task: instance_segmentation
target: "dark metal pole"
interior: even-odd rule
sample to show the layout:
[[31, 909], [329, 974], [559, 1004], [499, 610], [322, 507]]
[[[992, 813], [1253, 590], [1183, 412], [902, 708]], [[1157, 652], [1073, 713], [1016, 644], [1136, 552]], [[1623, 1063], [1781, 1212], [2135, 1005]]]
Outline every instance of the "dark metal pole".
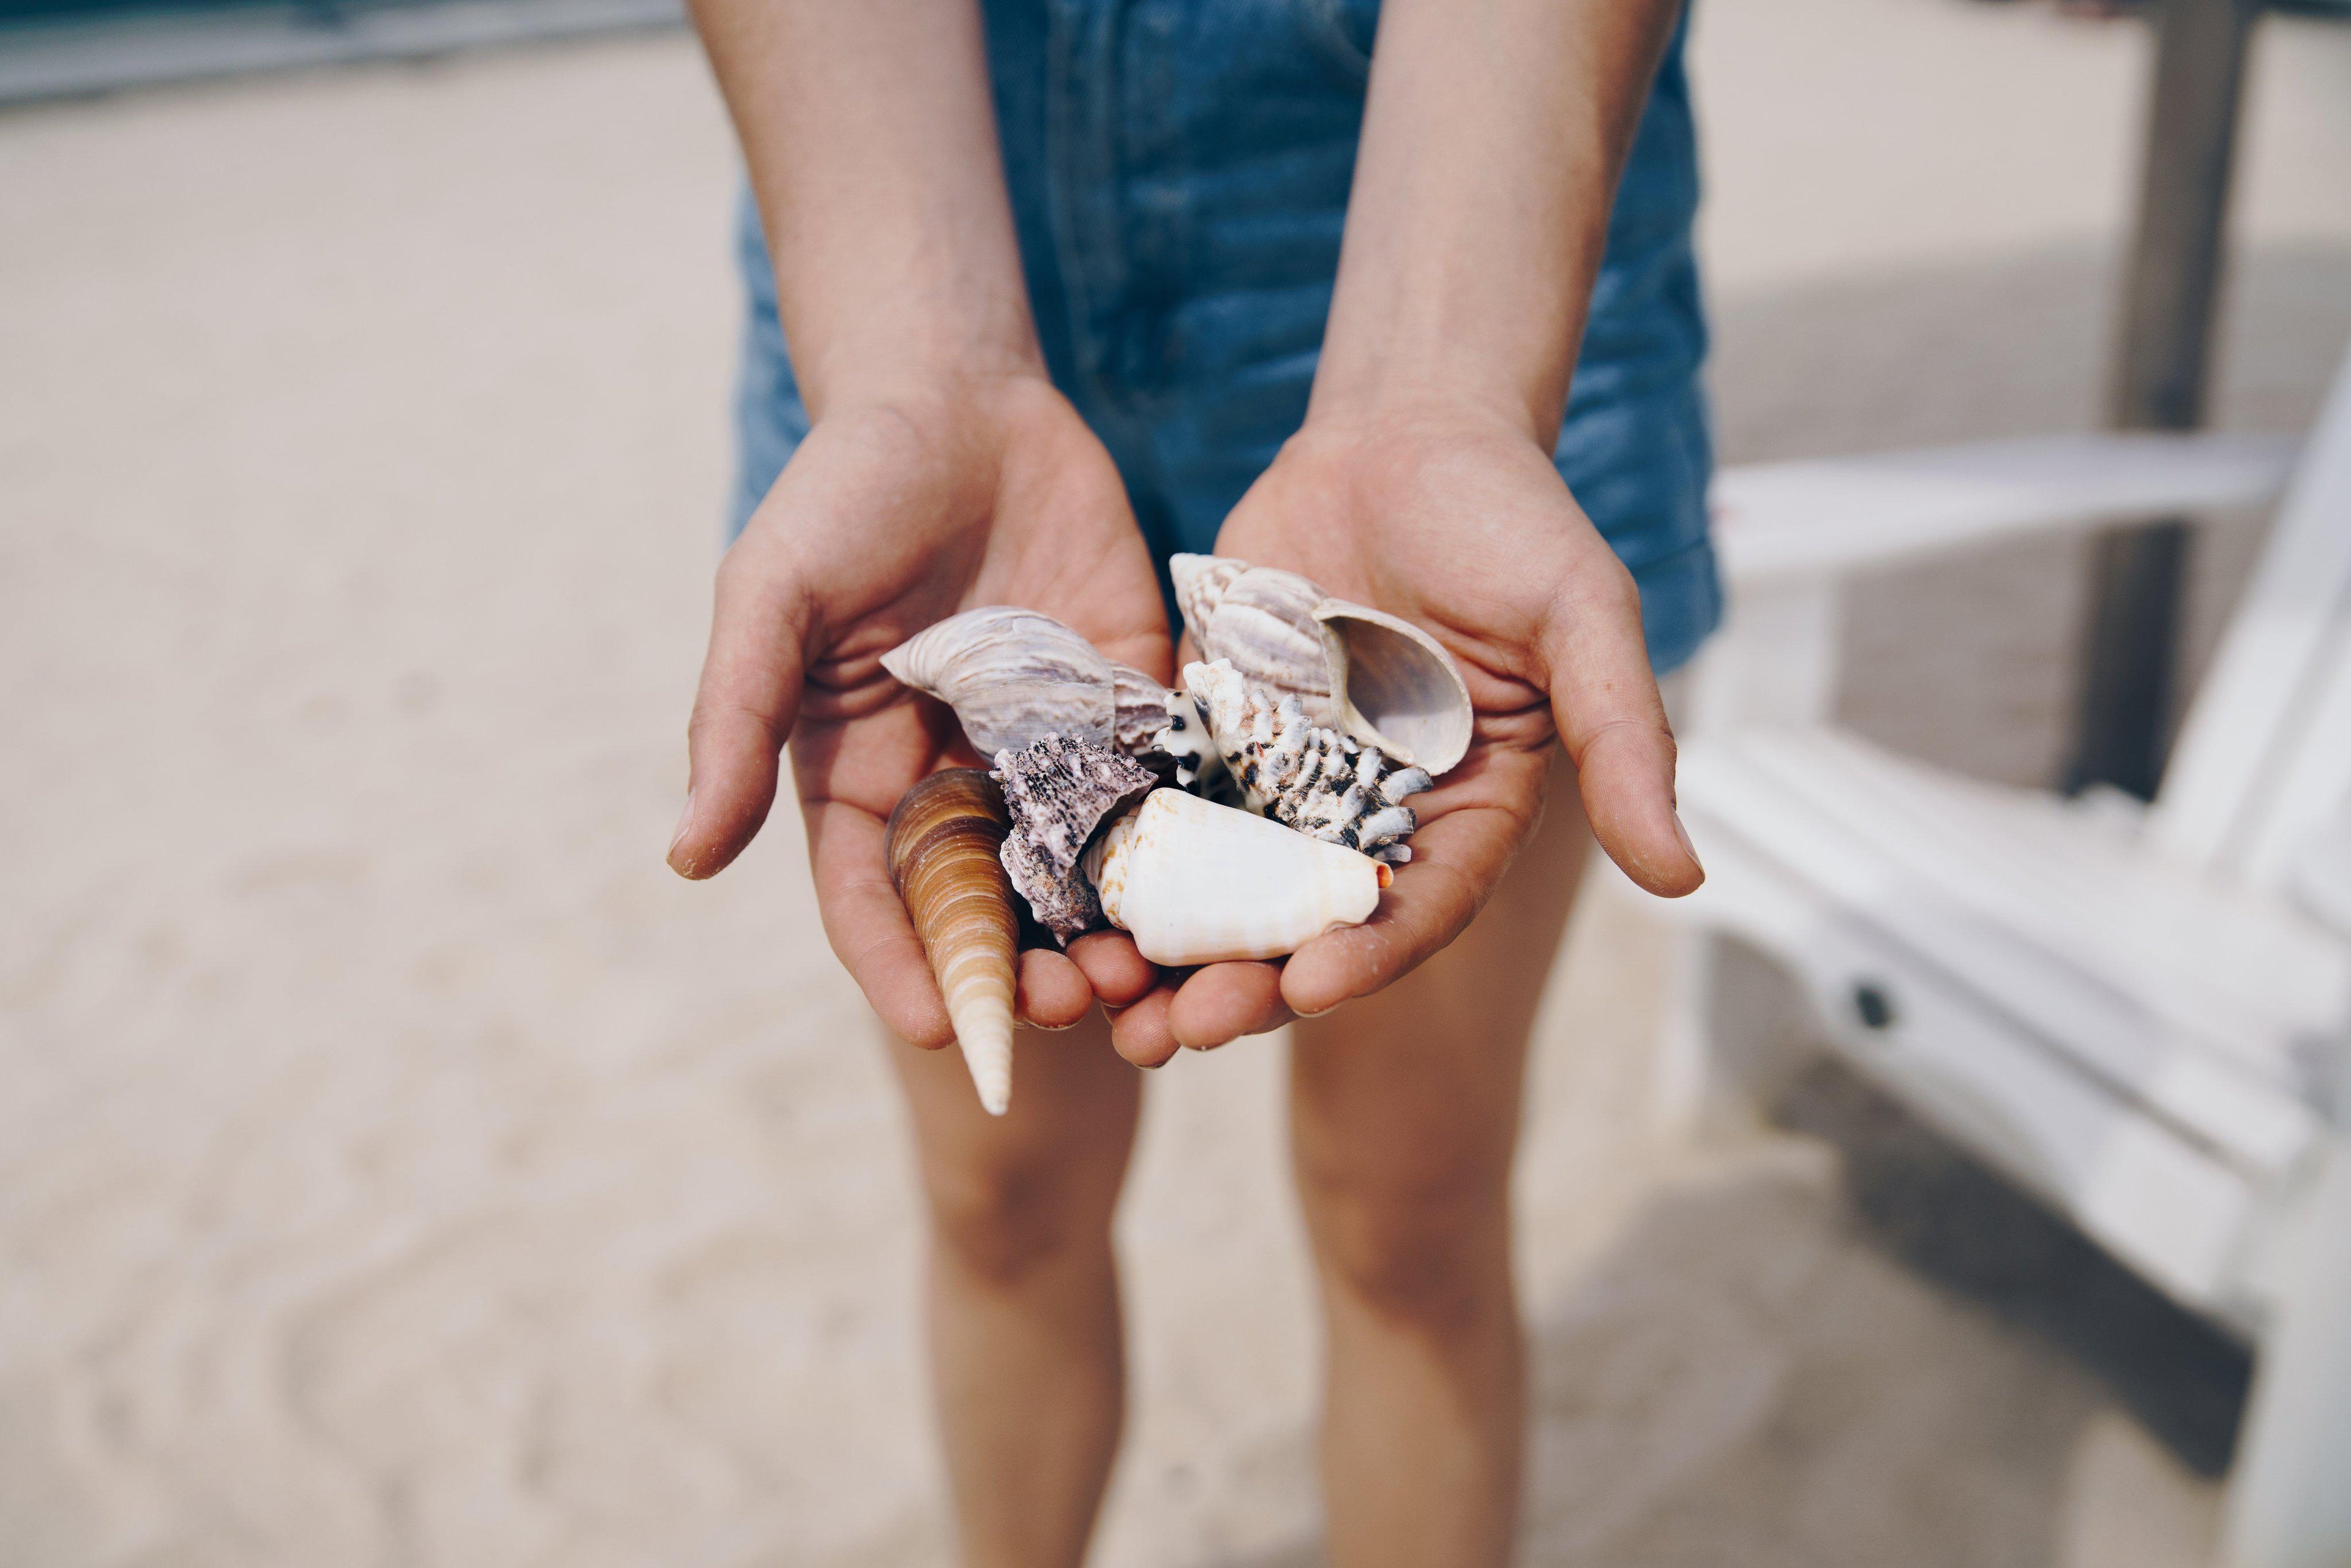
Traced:
[[[2132, 245], [2109, 397], [2109, 423], [2122, 430], [2185, 430], [2202, 420], [2211, 330], [2221, 270], [2223, 233], [2247, 49], [2259, 0], [2159, 0], [2156, 59], [2136, 234]], [[2184, 520], [2109, 532], [2099, 540], [2095, 559], [2095, 599], [2085, 653], [2076, 751], [2067, 777], [2069, 789], [2104, 781], [2147, 800], [2154, 794], [2166, 753], [2189, 535]]]

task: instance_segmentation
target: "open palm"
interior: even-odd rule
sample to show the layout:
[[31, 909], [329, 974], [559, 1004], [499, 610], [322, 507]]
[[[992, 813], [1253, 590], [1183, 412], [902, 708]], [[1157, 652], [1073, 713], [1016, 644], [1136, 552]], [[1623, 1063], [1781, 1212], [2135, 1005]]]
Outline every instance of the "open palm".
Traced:
[[1163, 1061], [1180, 1045], [1207, 1047], [1377, 991], [1444, 946], [1469, 923], [1540, 820], [1553, 736], [1565, 740], [1596, 839], [1637, 883], [1666, 896], [1688, 893], [1703, 877], [1673, 814], [1673, 745], [1642, 640], [1638, 594], [1628, 573], [1573, 501], [1545, 453], [1511, 426], [1452, 413], [1398, 419], [1339, 434], [1310, 429], [1292, 440], [1226, 520], [1217, 553], [1301, 573], [1334, 594], [1401, 614], [1432, 632], [1457, 657], [1477, 710], [1473, 743], [1463, 762], [1412, 803], [1420, 820], [1412, 852], [1370, 923], [1320, 936], [1283, 962], [1217, 964], [1156, 988], [1119, 1018], [1118, 1049], [1137, 1062]]
[[[686, 876], [705, 877], [724, 868], [760, 829], [776, 792], [779, 751], [789, 740], [823, 922], [831, 944], [887, 1024], [907, 1041], [935, 1050], [954, 1039], [944, 1005], [883, 861], [887, 815], [912, 783], [944, 763], [979, 765], [945, 709], [915, 699], [881, 667], [879, 655], [938, 620], [979, 604], [1033, 608], [1070, 624], [1112, 657], [1165, 678], [1170, 646], [1153, 568], [1109, 456], [1059, 392], [1026, 377], [963, 389], [951, 398], [831, 413], [819, 421], [719, 570], [713, 629], [689, 733], [692, 775], [687, 811], [669, 859]], [[1022, 955], [1018, 1003], [1023, 1018], [1053, 1028], [1075, 1022], [1097, 997], [1117, 1007], [1146, 990], [1153, 973], [1120, 934], [1082, 939], [1069, 956], [1039, 950]]]

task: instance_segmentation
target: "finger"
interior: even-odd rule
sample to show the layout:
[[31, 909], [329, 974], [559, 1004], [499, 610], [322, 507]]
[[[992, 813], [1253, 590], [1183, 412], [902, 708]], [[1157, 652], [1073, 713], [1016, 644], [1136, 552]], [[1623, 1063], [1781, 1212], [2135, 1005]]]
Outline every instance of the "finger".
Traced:
[[1705, 876], [1675, 810], [1675, 745], [1647, 657], [1636, 587], [1614, 556], [1576, 574], [1578, 591], [1561, 597], [1549, 616], [1541, 639], [1554, 722], [1578, 773], [1581, 797], [1596, 841], [1633, 881], [1653, 894], [1674, 898], [1695, 891]]
[[1067, 1029], [1083, 1019], [1095, 998], [1086, 977], [1071, 958], [1061, 953], [1034, 948], [1020, 954], [1017, 969], [1016, 1014], [1022, 1020], [1047, 1030]]
[[756, 834], [772, 805], [778, 777], [778, 754], [792, 727], [800, 698], [811, 616], [799, 578], [763, 541], [747, 536], [730, 551], [718, 574], [711, 636], [688, 728], [689, 783], [686, 806], [667, 857], [672, 868], [688, 878], [702, 879], [723, 870]]
[[1158, 978], [1158, 968], [1140, 956], [1131, 936], [1121, 931], [1106, 930], [1080, 936], [1071, 942], [1067, 955], [1083, 973], [1094, 994], [1109, 1008], [1129, 1008], [1148, 993]]
[[820, 915], [829, 943], [887, 1027], [899, 1037], [922, 1049], [938, 1050], [955, 1041], [954, 1030], [920, 941], [888, 876], [883, 853], [883, 823], [868, 812], [834, 801], [807, 803], [812, 877], [818, 891]]
[[1113, 1047], [1122, 1057], [1138, 1068], [1155, 1069], [1165, 1064], [1181, 1047], [1169, 1026], [1167, 1017], [1176, 991], [1172, 978], [1162, 982], [1132, 1006], [1111, 1012]]
[[1205, 966], [1180, 988], [1169, 1010], [1169, 1026], [1176, 1039], [1187, 1049], [1209, 1051], [1245, 1035], [1266, 1033], [1287, 1023], [1292, 1015], [1283, 1000], [1280, 964], [1267, 962], [1226, 962]]
[[1451, 810], [1428, 821], [1411, 840], [1414, 859], [1397, 871], [1369, 922], [1320, 936], [1290, 956], [1280, 978], [1283, 1001], [1298, 1016], [1313, 1016], [1384, 988], [1450, 943], [1468, 924], [1506, 869], [1522, 834], [1520, 819], [1497, 807], [1478, 806]]

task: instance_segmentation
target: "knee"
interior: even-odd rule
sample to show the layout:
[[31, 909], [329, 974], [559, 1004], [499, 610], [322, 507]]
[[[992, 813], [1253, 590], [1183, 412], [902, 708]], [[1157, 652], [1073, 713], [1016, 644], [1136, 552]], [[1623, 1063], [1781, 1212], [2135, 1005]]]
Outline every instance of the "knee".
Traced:
[[1508, 1253], [1507, 1190], [1498, 1184], [1462, 1176], [1405, 1182], [1320, 1183], [1308, 1200], [1315, 1213], [1318, 1247], [1330, 1287], [1381, 1318], [1421, 1329], [1441, 1338], [1456, 1336], [1515, 1312]]
[[1108, 1250], [1109, 1206], [1085, 1202], [1067, 1189], [1068, 1174], [1042, 1163], [1006, 1162], [935, 1174], [926, 1185], [934, 1243], [943, 1260], [967, 1278], [995, 1288], [1013, 1288], [1090, 1249]]

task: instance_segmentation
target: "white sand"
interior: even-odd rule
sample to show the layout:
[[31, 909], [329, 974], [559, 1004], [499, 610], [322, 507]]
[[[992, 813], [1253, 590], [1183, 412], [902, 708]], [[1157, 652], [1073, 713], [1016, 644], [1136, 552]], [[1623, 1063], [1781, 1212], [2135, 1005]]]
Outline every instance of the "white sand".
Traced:
[[[0, 115], [0, 1561], [12, 1568], [551, 1564], [903, 1565], [944, 1559], [912, 1313], [916, 1223], [881, 1049], [821, 941], [789, 821], [717, 883], [688, 887], [663, 871], [723, 488], [734, 301], [725, 251], [732, 164], [724, 125], [691, 45], [674, 37], [184, 90]], [[1917, 1271], [1850, 1208], [1831, 1144], [1789, 1132], [1677, 1150], [1645, 1129], [1662, 944], [1639, 914], [1598, 904], [1579, 925], [1546, 1016], [1524, 1173], [1526, 1280], [1540, 1354], [1532, 1560], [1585, 1564], [2190, 1563], [2211, 1531], [2216, 1488], [2182, 1466], [2201, 1430], [2164, 1380], [2203, 1343], [2141, 1301], [2152, 1338], [2117, 1362], [2067, 1338], [2066, 1297], [2096, 1270], [2044, 1235], [2021, 1294]], [[2091, 416], [2137, 112], [2133, 32], [1915, 0], [1710, 0], [1701, 27], [1725, 451], [1735, 459], [2083, 423]], [[1277, 1134], [1278, 1043], [1258, 1041], [1161, 1075], [1126, 1217], [1138, 1406], [1099, 1557], [1109, 1565], [1299, 1564], [1315, 1560], [1309, 1425], [1314, 1351]], [[2273, 426], [2302, 420], [2351, 321], [2351, 30], [2272, 22], [2261, 62], [2222, 414]], [[1857, 723], [1999, 777], [2045, 771], [2064, 696], [2070, 555], [2042, 549], [1885, 585], [1858, 616]]]

